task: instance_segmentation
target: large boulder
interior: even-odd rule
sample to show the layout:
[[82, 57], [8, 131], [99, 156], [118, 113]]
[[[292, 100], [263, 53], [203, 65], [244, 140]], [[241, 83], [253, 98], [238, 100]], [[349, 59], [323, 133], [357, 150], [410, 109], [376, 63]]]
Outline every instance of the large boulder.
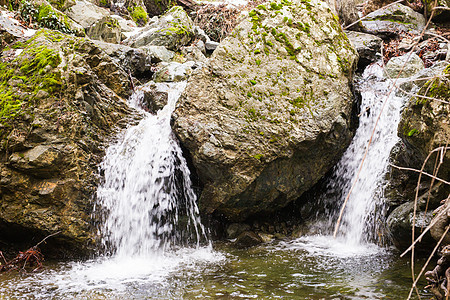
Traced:
[[278, 1], [260, 5], [251, 12], [218, 47], [204, 68], [190, 77], [186, 89], [178, 103], [174, 115], [174, 131], [190, 154], [204, 187], [199, 202], [201, 210], [206, 213], [222, 214], [229, 219], [238, 221], [258, 213], [269, 213], [285, 206], [317, 182], [339, 157], [351, 139], [350, 121], [353, 96], [350, 87], [357, 60], [357, 54], [328, 7], [322, 0], [306, 1]]
[[51, 233], [62, 231], [41, 247], [59, 247], [59, 255], [82, 255], [92, 248], [95, 238], [90, 222], [93, 197], [97, 181], [97, 169], [107, 142], [116, 128], [131, 113], [123, 99], [129, 95], [131, 84], [126, 73], [107, 55], [89, 40], [77, 38], [54, 31], [40, 29], [33, 38], [15, 44], [0, 57], [0, 239], [7, 239], [17, 242], [32, 237], [36, 240]]

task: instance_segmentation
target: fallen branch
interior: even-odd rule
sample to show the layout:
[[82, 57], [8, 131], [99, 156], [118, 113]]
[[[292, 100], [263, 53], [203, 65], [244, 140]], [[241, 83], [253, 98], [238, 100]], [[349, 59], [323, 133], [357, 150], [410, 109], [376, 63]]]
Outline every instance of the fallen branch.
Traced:
[[402, 170], [413, 171], [418, 173], [422, 173], [422, 174], [427, 176], [431, 178], [441, 182], [445, 184], [450, 185], [450, 182], [444, 180], [440, 178], [423, 171], [422, 172], [419, 170], [412, 168], [403, 167], [397, 166], [393, 164], [390, 164], [390, 166], [391, 166], [398, 169]]

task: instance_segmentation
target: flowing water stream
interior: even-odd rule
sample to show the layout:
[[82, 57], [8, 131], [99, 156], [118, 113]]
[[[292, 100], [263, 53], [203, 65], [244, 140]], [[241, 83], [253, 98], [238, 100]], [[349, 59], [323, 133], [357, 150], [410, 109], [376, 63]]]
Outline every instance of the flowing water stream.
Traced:
[[[397, 141], [396, 130], [404, 99], [393, 94], [386, 96], [391, 84], [382, 77], [382, 68], [375, 64], [366, 69], [358, 84], [362, 94], [360, 125], [351, 144], [336, 168], [321, 201], [334, 207], [320, 224], [322, 234], [275, 241], [250, 249], [238, 250], [225, 243], [216, 243], [213, 248], [208, 241], [205, 229], [199, 219], [195, 193], [192, 189], [188, 169], [180, 148], [170, 128], [170, 117], [177, 99], [184, 88], [184, 83], [159, 86], [169, 92], [168, 104], [155, 115], [146, 112], [142, 122], [126, 130], [118, 141], [110, 146], [101, 167], [104, 179], [98, 190], [98, 212], [106, 216], [100, 229], [106, 254], [90, 261], [52, 263], [41, 273], [22, 276], [13, 273], [0, 276], [0, 299], [250, 299], [404, 299], [411, 284], [408, 261], [399, 258], [393, 250], [376, 245], [383, 221], [383, 177], [387, 169], [390, 150]], [[331, 236], [337, 211], [354, 180], [366, 146], [384, 101], [388, 101], [381, 117], [363, 168], [348, 203], [337, 239]], [[143, 91], [135, 93], [130, 100], [132, 106], [139, 108]]]

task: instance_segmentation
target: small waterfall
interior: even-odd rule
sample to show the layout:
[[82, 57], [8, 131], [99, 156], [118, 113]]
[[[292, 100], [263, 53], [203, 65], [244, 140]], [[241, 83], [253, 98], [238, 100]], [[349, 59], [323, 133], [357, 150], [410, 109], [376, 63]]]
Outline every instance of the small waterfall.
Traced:
[[170, 127], [170, 119], [177, 100], [185, 87], [186, 83], [167, 84], [159, 83], [158, 89], [168, 91], [168, 104], [155, 115], [143, 111], [140, 107], [143, 100], [145, 86], [131, 96], [130, 105], [142, 110], [145, 116], [138, 125], [128, 128], [122, 139], [108, 148], [101, 168], [104, 176], [104, 180], [97, 192], [99, 204], [106, 213], [106, 219], [101, 229], [104, 245], [118, 257], [150, 256], [181, 244], [194, 243], [198, 245], [201, 239], [205, 239], [205, 231], [199, 219], [195, 193], [192, 188], [190, 178], [190, 173], [180, 147]]
[[[380, 64], [373, 64], [366, 68], [358, 85], [362, 97], [360, 119], [360, 123], [352, 142], [335, 168], [334, 173], [329, 182], [327, 196], [333, 195], [327, 201], [332, 201], [335, 211], [340, 208], [352, 185], [355, 180], [361, 162], [377, 119], [382, 109], [384, 101], [388, 101], [381, 115], [368, 152], [357, 182], [351, 194], [345, 209], [338, 235], [349, 245], [359, 245], [367, 243], [380, 241], [384, 211], [383, 195], [386, 182], [384, 178], [388, 168], [390, 151], [399, 140], [397, 136], [397, 129], [400, 118], [400, 114], [405, 98], [397, 96], [394, 89], [390, 95], [388, 94], [393, 82], [383, 77], [383, 69]], [[335, 222], [336, 218], [330, 218]]]

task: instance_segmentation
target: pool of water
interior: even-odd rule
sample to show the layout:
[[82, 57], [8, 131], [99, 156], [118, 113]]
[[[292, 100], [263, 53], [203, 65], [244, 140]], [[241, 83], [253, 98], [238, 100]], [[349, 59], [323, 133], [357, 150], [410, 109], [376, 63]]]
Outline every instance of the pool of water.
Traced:
[[[0, 299], [280, 299], [406, 299], [411, 285], [410, 263], [407, 258], [399, 258], [399, 253], [372, 245], [360, 246], [351, 246], [324, 236], [313, 236], [292, 240], [278, 241], [247, 249], [235, 249], [227, 243], [215, 243], [214, 248], [206, 247], [193, 249], [187, 248], [165, 253], [156, 253], [152, 256], [126, 259], [102, 258], [81, 262], [47, 262], [44, 270], [34, 274], [7, 273], [0, 275]], [[421, 296], [432, 298], [424, 289], [426, 281], [419, 282]], [[418, 271], [423, 263], [420, 259], [417, 264]]]

